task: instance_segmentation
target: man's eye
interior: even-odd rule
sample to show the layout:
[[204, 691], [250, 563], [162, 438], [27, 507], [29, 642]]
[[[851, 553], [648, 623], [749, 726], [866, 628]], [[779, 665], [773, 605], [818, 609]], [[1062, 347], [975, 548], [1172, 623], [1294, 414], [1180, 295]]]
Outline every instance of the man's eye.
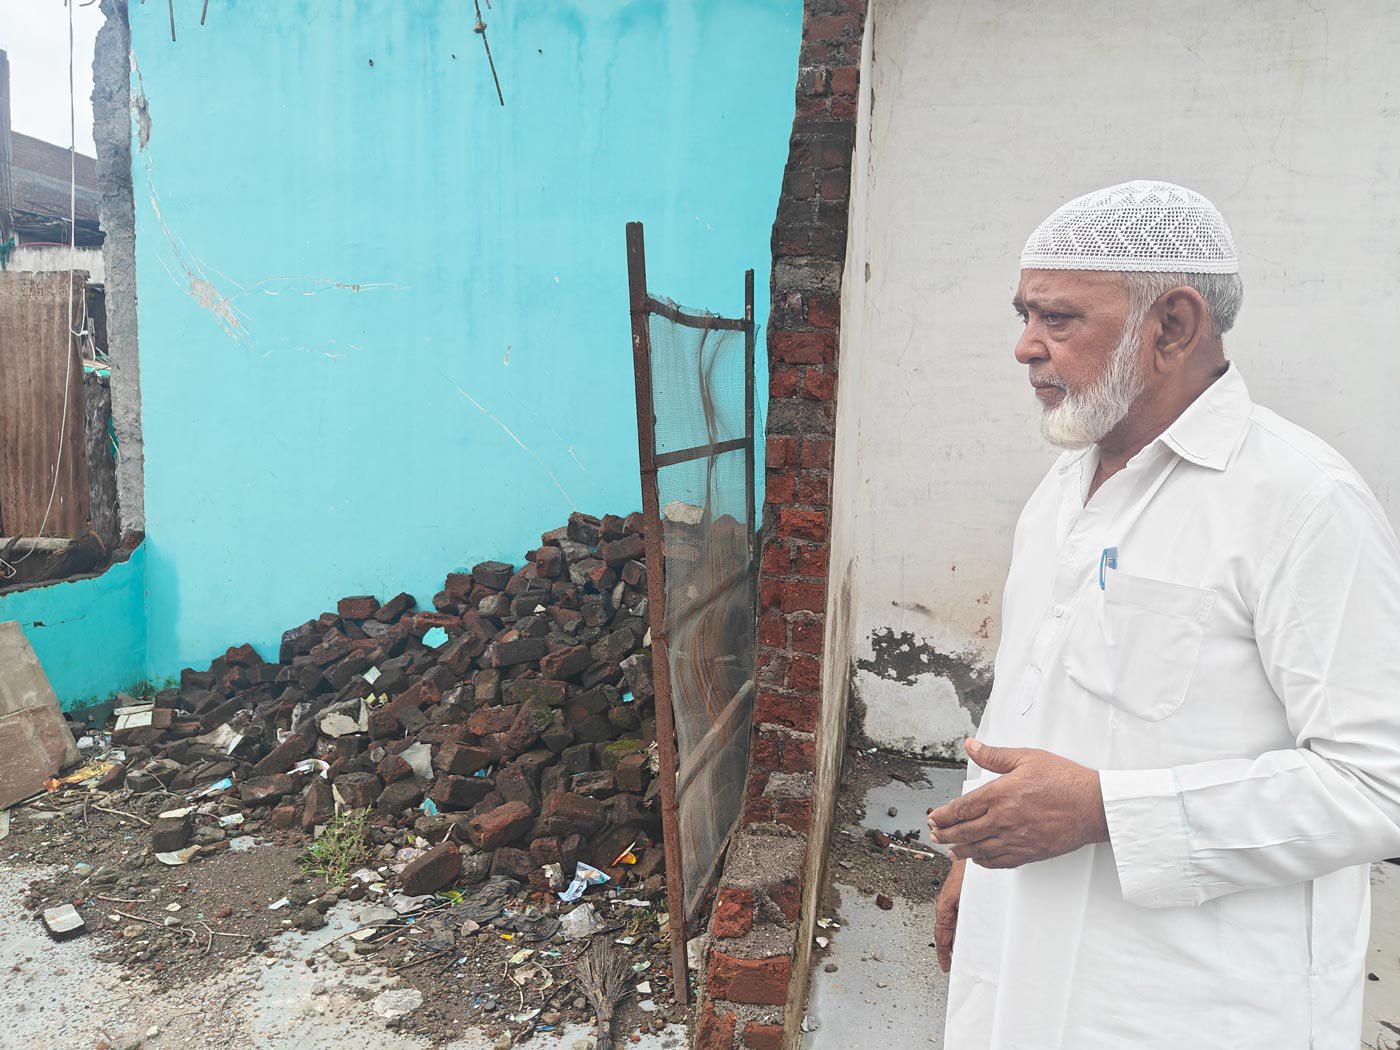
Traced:
[[1055, 313], [1046, 313], [1041, 316], [1048, 327], [1057, 327], [1068, 320], [1068, 316]]
[[1018, 311], [1017, 316], [1020, 322], [1024, 327], [1028, 322], [1028, 314], [1022, 311]]

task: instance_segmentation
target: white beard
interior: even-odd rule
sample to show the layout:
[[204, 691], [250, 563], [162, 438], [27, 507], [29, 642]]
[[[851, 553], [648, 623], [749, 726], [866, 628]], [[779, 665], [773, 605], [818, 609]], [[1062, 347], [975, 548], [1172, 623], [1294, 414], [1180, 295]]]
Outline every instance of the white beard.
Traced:
[[1130, 315], [1104, 373], [1089, 389], [1076, 394], [1066, 389], [1060, 404], [1043, 412], [1040, 423], [1042, 435], [1047, 442], [1062, 449], [1077, 450], [1096, 444], [1124, 419], [1144, 387], [1145, 379], [1138, 342], [1142, 318]]

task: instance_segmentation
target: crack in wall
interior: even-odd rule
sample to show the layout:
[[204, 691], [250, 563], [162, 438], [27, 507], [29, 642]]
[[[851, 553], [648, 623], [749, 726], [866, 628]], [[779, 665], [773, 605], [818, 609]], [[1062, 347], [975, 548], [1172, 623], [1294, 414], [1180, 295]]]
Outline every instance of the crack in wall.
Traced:
[[[190, 250], [183, 239], [166, 221], [153, 174], [154, 162], [150, 144], [152, 121], [143, 78], [136, 55], [130, 52], [130, 72], [135, 75], [139, 89], [132, 95], [130, 110], [135, 123], [146, 193], [151, 210], [162, 232], [170, 256], [157, 250], [155, 256], [175, 284], [183, 289], [200, 307], [213, 315], [226, 335], [247, 349], [254, 349], [256, 341], [247, 312], [235, 304], [237, 300], [256, 291], [275, 296], [286, 293], [310, 296], [330, 291], [358, 294], [382, 290], [405, 291], [409, 286], [386, 282], [352, 282], [337, 278], [296, 276], [263, 278], [250, 285], [244, 285], [206, 263]], [[346, 356], [312, 347], [301, 346], [294, 348], [336, 359]], [[230, 294], [216, 284], [211, 273], [238, 290]], [[281, 284], [284, 288], [267, 288]]]

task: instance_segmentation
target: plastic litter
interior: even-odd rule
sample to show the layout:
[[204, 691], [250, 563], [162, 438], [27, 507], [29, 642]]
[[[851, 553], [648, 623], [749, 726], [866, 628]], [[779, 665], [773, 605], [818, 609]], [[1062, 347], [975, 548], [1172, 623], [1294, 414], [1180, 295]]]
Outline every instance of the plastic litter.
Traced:
[[435, 773], [432, 764], [432, 751], [430, 743], [418, 742], [400, 752], [400, 756], [413, 769], [415, 776], [423, 780], [433, 780]]
[[448, 641], [448, 635], [444, 628], [438, 626], [430, 629], [423, 635], [422, 640], [423, 644], [431, 648], [439, 648]]
[[600, 885], [610, 881], [610, 877], [602, 871], [580, 860], [576, 866], [575, 876], [566, 890], [558, 894], [561, 901], [570, 902], [578, 900], [589, 886]]
[[77, 770], [62, 777], [51, 778], [44, 781], [45, 788], [51, 792], [56, 791], [63, 787], [75, 785], [101, 776], [116, 766], [117, 762], [104, 760], [90, 763]]
[[536, 943], [548, 940], [555, 936], [560, 930], [560, 920], [552, 916], [542, 914], [532, 907], [521, 913], [507, 913], [499, 923], [501, 927], [519, 934], [526, 943]]
[[406, 915], [420, 910], [433, 902], [436, 898], [431, 894], [411, 897], [401, 893], [395, 893], [390, 896], [387, 902], [399, 915]]
[[179, 866], [188, 863], [200, 850], [199, 845], [193, 845], [180, 850], [168, 852], [159, 852], [154, 854], [157, 860], [168, 866]]
[[233, 781], [231, 777], [225, 777], [209, 785], [205, 788], [188, 797], [193, 799], [204, 798], [231, 789], [233, 785]]
[[495, 875], [483, 884], [460, 905], [453, 909], [454, 916], [464, 919], [470, 919], [484, 925], [501, 916], [506, 902], [518, 894], [521, 885], [517, 880], [501, 875]]
[[317, 759], [305, 759], [294, 764], [290, 771], [296, 773], [317, 772], [324, 779], [328, 778], [329, 765], [326, 761]]
[[592, 904], [586, 903], [561, 916], [562, 931], [567, 939], [576, 940], [587, 937], [600, 930], [602, 925]]

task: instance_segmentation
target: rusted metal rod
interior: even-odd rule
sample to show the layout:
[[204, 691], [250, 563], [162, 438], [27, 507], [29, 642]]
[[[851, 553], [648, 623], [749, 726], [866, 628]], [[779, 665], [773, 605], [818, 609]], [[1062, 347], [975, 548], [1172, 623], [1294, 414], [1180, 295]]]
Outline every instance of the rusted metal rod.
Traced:
[[642, 495], [649, 612], [652, 640], [652, 671], [661, 784], [661, 811], [665, 860], [671, 960], [676, 1001], [684, 1006], [688, 1001], [687, 928], [677, 796], [677, 747], [672, 705], [668, 642], [665, 627], [665, 571], [657, 474], [655, 428], [643, 226], [638, 221], [626, 225], [626, 237]]

